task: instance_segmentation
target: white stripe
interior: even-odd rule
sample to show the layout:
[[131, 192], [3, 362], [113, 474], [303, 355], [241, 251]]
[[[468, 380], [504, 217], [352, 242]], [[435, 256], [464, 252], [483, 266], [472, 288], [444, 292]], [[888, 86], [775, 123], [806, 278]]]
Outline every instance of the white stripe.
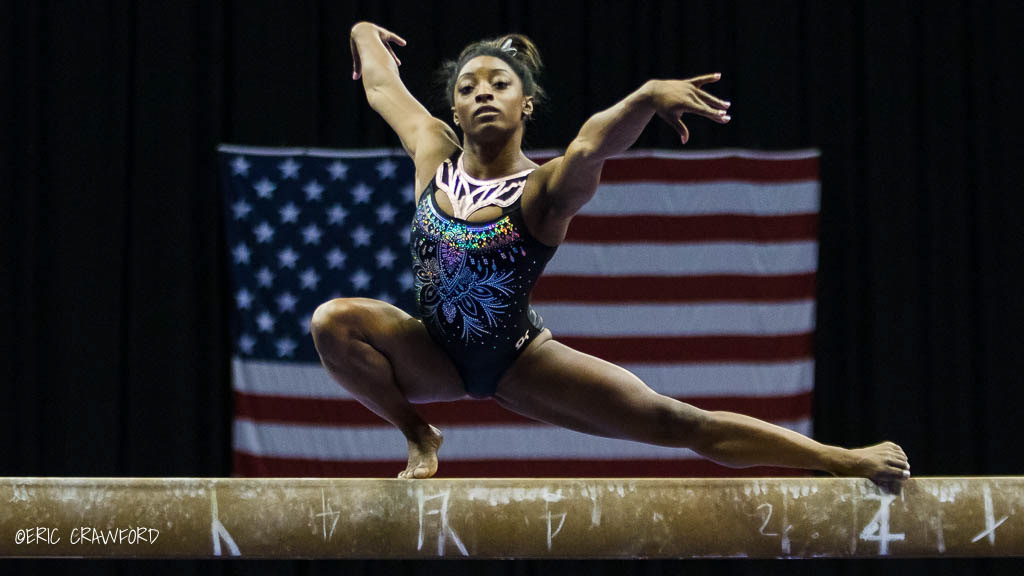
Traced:
[[730, 181], [698, 183], [645, 182], [601, 184], [593, 198], [579, 211], [581, 215], [625, 216], [630, 215], [686, 216], [717, 214], [734, 214], [764, 216], [817, 213], [820, 205], [820, 183], [816, 181], [764, 184]]
[[556, 338], [562, 336], [686, 336], [719, 335], [782, 335], [801, 334], [813, 331], [815, 319], [814, 300], [781, 303], [663, 304], [600, 305], [596, 304], [536, 304], [536, 308]]
[[565, 242], [547, 265], [545, 273], [549, 275], [581, 275], [626, 276], [636, 275], [665, 276], [729, 274], [763, 275], [772, 274], [800, 274], [817, 271], [818, 243], [812, 241], [764, 244], [740, 243], [670, 244], [639, 243], [601, 244]]
[[[733, 157], [762, 160], [798, 160], [814, 158], [819, 158], [821, 154], [820, 150], [815, 148], [787, 151], [769, 151], [726, 148], [716, 150], [688, 151], [653, 149], [641, 149], [629, 150], [612, 157], [616, 158], [658, 158], [691, 160], [708, 159], [720, 159]], [[526, 155], [531, 158], [552, 158], [564, 155], [565, 151], [556, 149], [527, 150]]]
[[[814, 363], [811, 359], [791, 362], [772, 363], [692, 364], [622, 364], [623, 368], [633, 373], [656, 391], [675, 398], [741, 396], [756, 397], [789, 396], [812, 391], [814, 382]], [[236, 391], [255, 395], [278, 396], [301, 398], [350, 399], [354, 398], [331, 379], [320, 365], [246, 360], [233, 358], [233, 386]]]
[[[440, 453], [441, 460], [519, 459], [690, 459], [700, 457], [690, 450], [649, 445], [628, 441], [591, 436], [552, 426], [449, 426], [444, 430], [445, 440]], [[390, 427], [367, 427], [351, 428], [254, 422], [247, 419], [235, 419], [233, 448], [255, 455], [272, 457], [343, 461], [378, 461], [405, 460], [408, 456], [407, 442], [397, 429]], [[812, 430], [809, 418], [778, 424], [806, 435]]]

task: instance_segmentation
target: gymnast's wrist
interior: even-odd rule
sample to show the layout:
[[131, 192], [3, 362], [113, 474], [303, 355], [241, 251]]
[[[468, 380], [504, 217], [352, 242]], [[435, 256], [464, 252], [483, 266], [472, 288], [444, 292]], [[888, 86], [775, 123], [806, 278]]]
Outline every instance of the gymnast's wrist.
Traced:
[[841, 477], [850, 476], [853, 465], [853, 456], [850, 451], [839, 447], [826, 445], [821, 455], [821, 469], [836, 476]]

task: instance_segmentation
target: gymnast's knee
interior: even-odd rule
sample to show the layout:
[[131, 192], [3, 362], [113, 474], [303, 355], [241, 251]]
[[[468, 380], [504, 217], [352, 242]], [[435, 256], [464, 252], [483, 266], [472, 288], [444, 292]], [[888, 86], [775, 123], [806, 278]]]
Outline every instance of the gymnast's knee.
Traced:
[[692, 448], [696, 447], [701, 443], [708, 420], [713, 414], [685, 403], [670, 398], [671, 401], [661, 404], [656, 411], [654, 434], [656, 438], [655, 443], [659, 444]]
[[314, 342], [321, 356], [342, 354], [351, 344], [365, 340], [365, 335], [373, 320], [373, 310], [362, 299], [350, 298], [336, 298], [321, 304], [314, 312], [311, 320], [310, 327]]

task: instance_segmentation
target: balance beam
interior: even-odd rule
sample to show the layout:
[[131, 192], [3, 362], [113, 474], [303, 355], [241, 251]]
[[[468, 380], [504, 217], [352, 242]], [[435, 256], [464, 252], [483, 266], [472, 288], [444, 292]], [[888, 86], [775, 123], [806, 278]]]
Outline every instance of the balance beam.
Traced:
[[708, 479], [433, 479], [63, 478], [11, 478], [0, 478], [0, 557], [308, 558], [408, 558], [435, 557], [510, 558], [679, 558], [746, 557], [750, 558], [1024, 556], [1024, 477], [961, 477], [909, 479], [900, 494], [888, 494], [864, 479], [840, 478]]

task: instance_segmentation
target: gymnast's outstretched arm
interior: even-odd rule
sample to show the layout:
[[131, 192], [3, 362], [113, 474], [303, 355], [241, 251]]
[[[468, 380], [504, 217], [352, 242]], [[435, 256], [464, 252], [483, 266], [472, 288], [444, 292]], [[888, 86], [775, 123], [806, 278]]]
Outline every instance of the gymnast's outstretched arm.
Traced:
[[422, 164], [432, 169], [458, 146], [458, 139], [454, 132], [447, 124], [433, 116], [408, 90], [400, 78], [399, 69], [400, 61], [391, 44], [406, 46], [406, 41], [394, 33], [369, 22], [360, 22], [353, 26], [350, 35], [350, 44], [353, 60], [353, 80], [362, 79], [368, 102], [373, 109], [384, 119], [401, 140], [403, 147], [416, 164], [418, 172]]
[[536, 201], [546, 220], [564, 221], [565, 225], [593, 195], [597, 188], [604, 160], [628, 149], [637, 139], [653, 116], [657, 114], [679, 133], [683, 144], [689, 140], [689, 131], [681, 119], [684, 113], [700, 114], [725, 125], [731, 118], [727, 114], [730, 103], [707, 93], [701, 86], [720, 80], [720, 74], [709, 74], [685, 80], [651, 80], [615, 105], [594, 115], [585, 122], [576, 138], [571, 142], [564, 156], [547, 163], [538, 170], [541, 183]]

